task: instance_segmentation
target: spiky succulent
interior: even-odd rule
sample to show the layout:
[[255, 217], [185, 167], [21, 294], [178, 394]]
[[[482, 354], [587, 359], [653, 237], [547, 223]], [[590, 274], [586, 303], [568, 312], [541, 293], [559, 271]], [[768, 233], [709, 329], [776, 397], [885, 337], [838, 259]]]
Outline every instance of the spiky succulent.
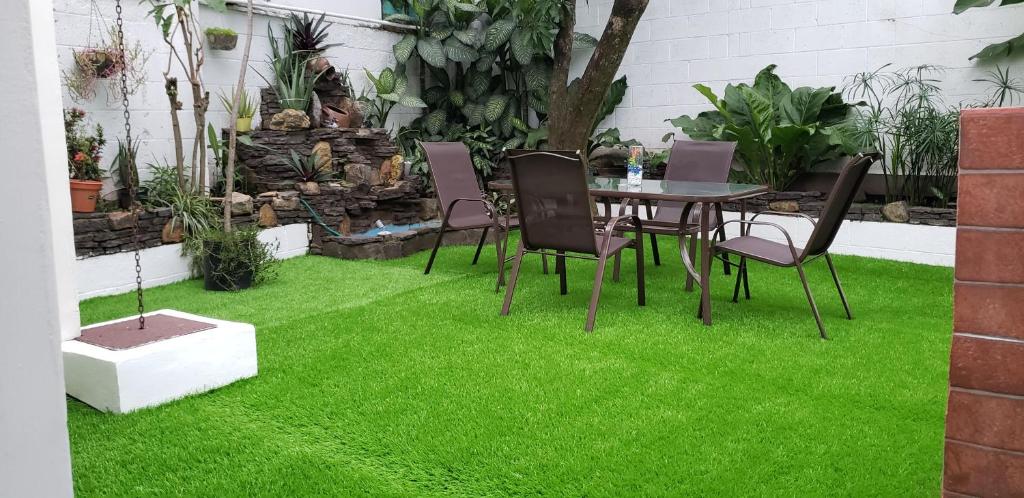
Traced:
[[285, 25], [285, 36], [292, 40], [292, 49], [297, 52], [302, 52], [308, 57], [319, 56], [328, 48], [338, 44], [324, 44], [328, 36], [325, 14], [321, 14], [318, 18], [313, 18], [303, 12], [302, 16], [292, 13]]
[[319, 156], [316, 154], [311, 154], [307, 156], [302, 156], [291, 149], [290, 165], [302, 182], [317, 182], [330, 180], [333, 176], [329, 170], [321, 169], [318, 165], [318, 160]]

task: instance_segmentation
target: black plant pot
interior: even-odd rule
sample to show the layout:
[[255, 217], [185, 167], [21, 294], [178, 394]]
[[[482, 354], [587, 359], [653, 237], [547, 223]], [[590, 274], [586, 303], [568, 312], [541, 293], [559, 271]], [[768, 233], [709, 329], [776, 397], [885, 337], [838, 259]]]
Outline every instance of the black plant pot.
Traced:
[[234, 291], [246, 289], [252, 286], [254, 275], [251, 269], [246, 270], [235, 274], [226, 274], [218, 270], [221, 263], [220, 258], [216, 256], [215, 251], [211, 251], [203, 260], [202, 265], [204, 276], [204, 286], [206, 290], [215, 291]]

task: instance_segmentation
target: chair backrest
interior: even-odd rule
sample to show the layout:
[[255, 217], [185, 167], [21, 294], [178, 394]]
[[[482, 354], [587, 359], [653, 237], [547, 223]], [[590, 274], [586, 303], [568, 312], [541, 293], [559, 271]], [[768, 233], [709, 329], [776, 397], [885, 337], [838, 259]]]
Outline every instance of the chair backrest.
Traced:
[[665, 173], [665, 180], [723, 183], [727, 181], [731, 167], [736, 146], [736, 142], [679, 140], [674, 142]]
[[851, 159], [844, 167], [831, 191], [813, 231], [810, 236], [802, 257], [807, 257], [821, 254], [828, 250], [834, 240], [851, 205], [862, 185], [870, 168], [878, 156], [861, 154]]
[[[482, 195], [469, 151], [463, 142], [419, 142], [426, 155], [442, 215], [447, 215], [448, 206], [456, 199], [463, 198], [479, 199]], [[456, 221], [461, 218], [486, 215], [486, 209], [481, 202], [464, 202], [456, 205], [454, 212], [449, 216], [450, 221]]]
[[595, 240], [594, 224], [591, 210], [590, 197], [583, 166], [578, 157], [572, 159], [567, 152], [544, 151], [510, 154], [511, 170], [519, 217], [521, 237], [525, 248], [531, 250], [542, 249], [583, 253], [597, 255], [598, 251]]

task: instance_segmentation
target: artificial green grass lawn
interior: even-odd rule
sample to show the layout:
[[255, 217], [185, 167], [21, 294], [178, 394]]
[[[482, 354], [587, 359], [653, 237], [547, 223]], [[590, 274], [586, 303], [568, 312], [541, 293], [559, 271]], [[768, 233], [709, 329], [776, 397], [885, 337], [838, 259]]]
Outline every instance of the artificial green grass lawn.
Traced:
[[[502, 295], [494, 294], [494, 251], [485, 252], [478, 266], [470, 266], [472, 247], [443, 248], [431, 276], [421, 274], [426, 254], [391, 262], [345, 261], [313, 256], [284, 261], [278, 280], [241, 293], [210, 293], [193, 280], [146, 291], [149, 309], [169, 308], [256, 324], [260, 376], [205, 394], [123, 416], [102, 414], [72, 399], [68, 404], [76, 492], [80, 495], [329, 496], [521, 495], [590, 496], [629, 495], [839, 495], [934, 496], [939, 492], [951, 316], [951, 269], [851, 257], [835, 258], [856, 318], [847, 322], [823, 261], [807, 269], [832, 341], [820, 340], [794, 270], [751, 265], [752, 300], [731, 304], [732, 283], [717, 264], [713, 286], [714, 326], [705, 328], [694, 318], [698, 293], [682, 293], [682, 270], [670, 239], [662, 242], [664, 267], [648, 266], [648, 306], [637, 308], [631, 253], [626, 255], [622, 282], [606, 281], [594, 334], [582, 332], [595, 264], [588, 261], [569, 261], [569, 296], [559, 296], [557, 275], [541, 275], [538, 256], [526, 261], [510, 317], [499, 317]], [[133, 294], [82, 302], [82, 321], [86, 324], [125, 316], [134, 310]]]

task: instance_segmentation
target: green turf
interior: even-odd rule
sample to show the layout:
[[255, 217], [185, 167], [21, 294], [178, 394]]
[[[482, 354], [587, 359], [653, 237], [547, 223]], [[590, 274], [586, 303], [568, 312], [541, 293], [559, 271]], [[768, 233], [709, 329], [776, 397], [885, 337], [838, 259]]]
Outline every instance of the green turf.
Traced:
[[[196, 280], [147, 290], [147, 305], [254, 323], [258, 334], [260, 376], [205, 394], [124, 416], [104, 415], [74, 400], [68, 402], [76, 490], [79, 495], [330, 496], [525, 495], [582, 496], [663, 495], [750, 496], [935, 496], [939, 491], [951, 315], [951, 270], [853, 257], [835, 258], [857, 319], [847, 322], [823, 261], [810, 265], [808, 272], [832, 340], [819, 340], [795, 271], [751, 265], [752, 300], [731, 304], [732, 282], [717, 269], [713, 289], [715, 326], [706, 328], [694, 318], [698, 294], [682, 293], [681, 266], [663, 241], [664, 267], [649, 266], [647, 307], [636, 307], [632, 264], [626, 263], [623, 282], [607, 281], [594, 334], [584, 334], [583, 326], [595, 264], [586, 260], [569, 262], [570, 295], [558, 296], [558, 276], [541, 274], [537, 256], [526, 263], [510, 317], [498, 316], [502, 296], [493, 293], [494, 252], [486, 253], [477, 267], [469, 266], [472, 248], [444, 248], [431, 276], [421, 274], [426, 254], [390, 262], [353, 262], [310, 256], [284, 262], [279, 280], [241, 293], [209, 293]], [[133, 294], [90, 300], [81, 304], [83, 324], [131, 314]]]

